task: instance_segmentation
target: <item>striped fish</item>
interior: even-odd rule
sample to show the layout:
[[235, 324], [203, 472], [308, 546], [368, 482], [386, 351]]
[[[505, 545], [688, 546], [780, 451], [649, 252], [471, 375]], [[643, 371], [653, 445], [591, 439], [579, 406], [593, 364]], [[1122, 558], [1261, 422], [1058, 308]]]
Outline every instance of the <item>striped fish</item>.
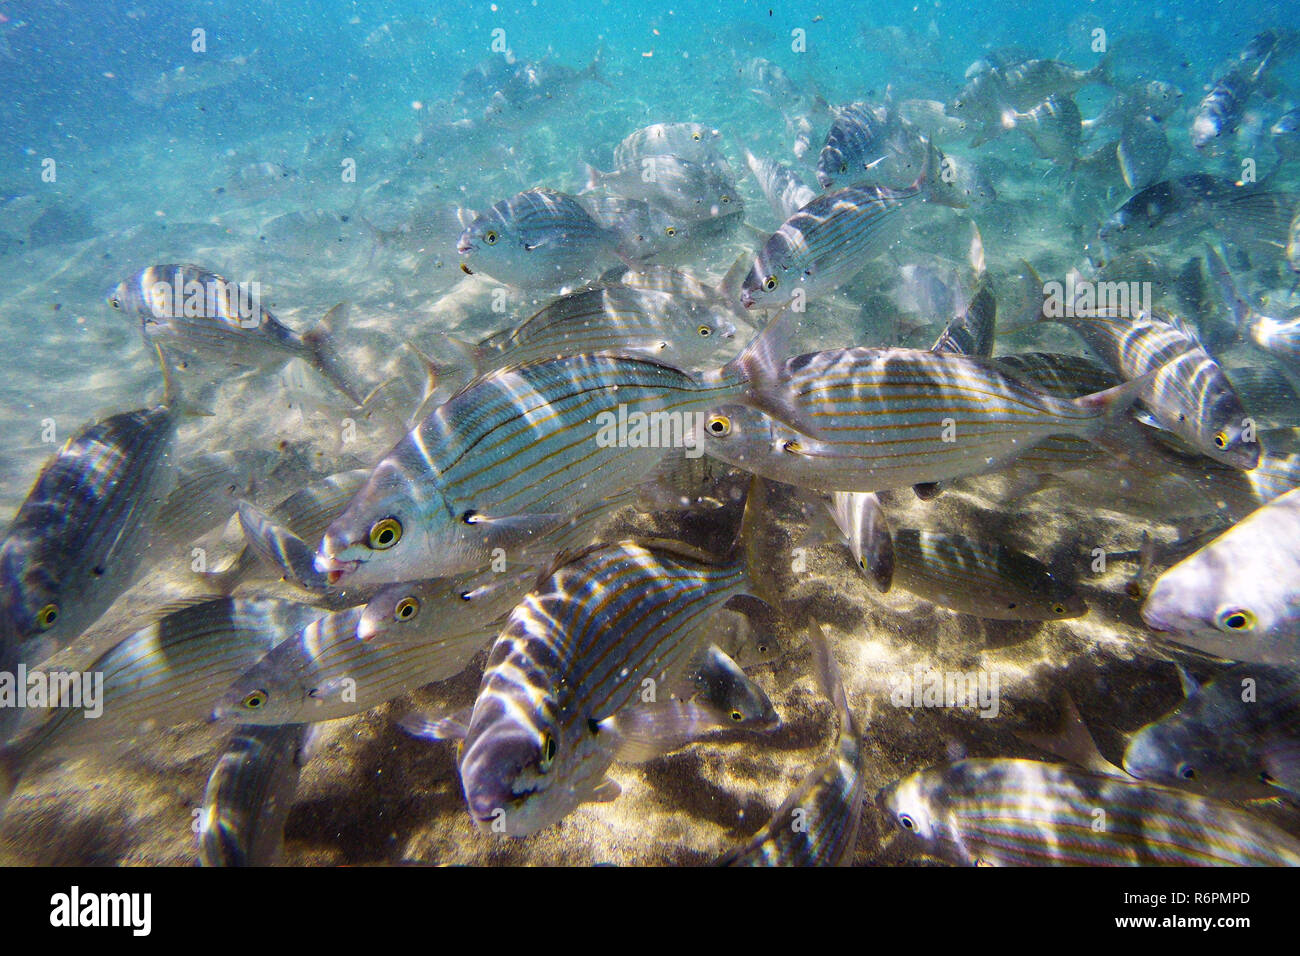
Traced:
[[1176, 317], [1160, 310], [1144, 311], [1130, 319], [1113, 310], [1100, 310], [1076, 317], [1049, 319], [1069, 325], [1115, 373], [1128, 380], [1155, 373], [1140, 400], [1156, 423], [1215, 460], [1242, 469], [1254, 468], [1260, 455], [1249, 415], [1222, 369], [1201, 344], [1195, 332]]
[[481, 828], [523, 837], [554, 824], [585, 801], [613, 799], [618, 787], [604, 776], [617, 755], [617, 734], [610, 732], [621, 711], [650, 694], [655, 699], [682, 680], [708, 616], [748, 585], [743, 561], [715, 565], [693, 550], [659, 541], [651, 548], [633, 541], [596, 546], [561, 565], [514, 609], [490, 653], [459, 764], [470, 814]]
[[717, 130], [698, 123], [658, 123], [636, 130], [625, 137], [614, 149], [614, 165], [618, 168], [637, 166], [643, 158], [658, 156], [674, 156], [690, 162], [723, 170], [727, 168], [725, 159], [720, 151], [721, 133]]
[[1013, 866], [1300, 866], [1300, 842], [1275, 826], [1225, 802], [1057, 764], [1018, 759], [969, 759], [912, 774], [883, 791], [877, 801], [896, 826], [927, 853], [960, 865]]
[[[328, 613], [283, 642], [231, 682], [212, 712], [215, 719], [237, 723], [260, 724], [308, 723], [357, 715], [434, 681], [445, 680], [461, 672], [479, 651], [489, 644], [498, 629], [489, 622], [502, 616], [514, 601], [506, 586], [485, 596], [486, 600], [469, 602], [460, 597], [465, 585], [447, 580], [437, 592], [426, 592], [421, 616], [427, 638], [423, 640], [385, 640], [389, 628], [381, 628], [367, 641], [357, 633], [365, 610], [364, 606]], [[506, 594], [504, 605], [492, 602]]]
[[280, 863], [283, 852], [283, 827], [293, 802], [301, 770], [307, 762], [315, 725], [298, 724], [272, 727], [250, 726], [237, 727], [210, 775], [205, 792], [199, 832], [200, 864], [209, 867], [271, 866]]
[[175, 610], [116, 644], [85, 670], [103, 676], [101, 717], [86, 720], [81, 710], [60, 709], [51, 713], [42, 723], [24, 730], [6, 747], [0, 760], [0, 793], [8, 794], [31, 763], [44, 754], [129, 738], [155, 729], [208, 718], [218, 693], [284, 639], [321, 617], [324, 612], [304, 604], [280, 600], [222, 598]]
[[517, 328], [489, 336], [476, 345], [463, 347], [469, 354], [475, 377], [506, 367], [568, 355], [609, 351], [648, 357], [681, 367], [694, 367], [706, 361], [727, 341], [735, 337], [736, 328], [721, 297], [695, 297], [613, 284], [581, 291], [554, 300]]
[[[707, 409], [732, 400], [777, 409], [778, 416], [797, 425], [799, 416], [788, 408], [776, 358], [784, 335], [779, 318], [734, 361], [698, 380], [670, 366], [636, 358], [603, 354], [572, 356], [505, 369], [476, 380], [439, 407], [385, 456], [343, 514], [327, 529], [318, 551], [317, 566], [335, 582], [388, 583], [461, 573], [485, 566], [496, 547], [509, 551], [560, 526], [571, 517], [641, 481], [670, 453], [664, 445], [684, 446], [700, 441], [694, 426]], [[655, 432], [644, 442], [620, 435], [616, 424], [634, 413]]]
[[[99, 618], [130, 585], [143, 564], [154, 517], [177, 482], [169, 454], [181, 415], [180, 400], [164, 367], [167, 383], [163, 405], [117, 414], [79, 429], [44, 467], [0, 544], [0, 642], [6, 653], [27, 664], [38, 663], [70, 643]], [[1, 731], [13, 710], [0, 709]]]
[[849, 706], [844, 688], [826, 639], [816, 622], [810, 623], [809, 634], [814, 650], [819, 685], [831, 700], [839, 723], [834, 753], [813, 770], [746, 845], [725, 855], [718, 861], [721, 866], [846, 866], [852, 863], [861, 817], [866, 753], [862, 743], [862, 730]]
[[997, 306], [990, 278], [986, 274], [981, 276], [974, 292], [965, 310], [950, 321], [931, 348], [931, 352], [946, 352], [981, 357], [991, 356], [994, 345]]
[[548, 189], [532, 189], [497, 202], [488, 212], [478, 216], [460, 236], [457, 248], [462, 257], [461, 268], [467, 275], [479, 272], [508, 285], [526, 289], [550, 289], [597, 279], [603, 270], [617, 262], [615, 236], [598, 224], [575, 197]]
[[1229, 660], [1279, 664], [1300, 664], [1300, 489], [1290, 491], [1259, 508], [1216, 539], [1159, 576], [1141, 611], [1145, 623], [1171, 640]]
[[356, 628], [357, 640], [377, 644], [434, 644], [442, 633], [460, 631], [488, 625], [502, 617], [522, 599], [536, 581], [537, 571], [525, 567], [521, 572], [491, 571], [464, 579], [437, 579], [393, 585], [382, 590], [366, 604]]
[[1300, 797], [1300, 670], [1293, 666], [1281, 667], [1258, 664], [1237, 664], [1222, 671], [1206, 684], [1200, 686], [1180, 669], [1186, 698], [1176, 710], [1140, 728], [1128, 741], [1123, 760], [1125, 771], [1136, 778], [1165, 785], [1192, 789], [1226, 799], [1268, 798], [1283, 792]]
[[256, 294], [247, 287], [237, 286], [214, 272], [193, 264], [166, 264], [147, 267], [117, 285], [107, 298], [111, 308], [139, 319], [146, 344], [159, 346], [168, 352], [238, 365], [264, 366], [297, 357], [316, 368], [329, 382], [358, 406], [363, 402], [362, 391], [353, 382], [333, 343], [331, 328], [341, 322], [346, 306], [335, 306], [315, 328], [302, 334], [291, 331], [262, 306]]
[[919, 186], [904, 190], [850, 186], [819, 195], [784, 222], [757, 253], [741, 284], [740, 303], [746, 308], [776, 308], [827, 293], [855, 276], [892, 236], [891, 226], [897, 225], [897, 213], [910, 201], [923, 194]]
[[[266, 513], [266, 526], [254, 520], [252, 528], [243, 527], [245, 533], [273, 535], [276, 529], [306, 541], [318, 541], [328, 526], [363, 485], [370, 472], [364, 469], [356, 469], [327, 476], [293, 493]], [[284, 546], [268, 539], [254, 543], [249, 541], [228, 569], [210, 575], [224, 593], [230, 592], [272, 554], [277, 552]], [[273, 559], [272, 564], [281, 572], [285, 568]]]
[[901, 529], [894, 533], [894, 579], [901, 587], [937, 605], [986, 619], [1035, 621], [1073, 618], [1087, 613], [1088, 606], [1070, 586], [1054, 577], [1043, 564], [996, 541], [976, 541], [954, 533]]
[[718, 411], [704, 432], [704, 449], [712, 457], [775, 480], [828, 493], [840, 491], [877, 491], [944, 480], [999, 468], [1053, 435], [1094, 438], [1148, 385], [1146, 379], [1071, 400], [1059, 398], [1005, 373], [996, 360], [917, 350], [855, 348], [812, 353], [788, 360], [782, 377], [793, 391], [792, 404], [820, 437], [803, 439], [759, 413], [727, 407]]
[[745, 154], [748, 167], [758, 183], [760, 189], [774, 212], [781, 221], [787, 220], [816, 197], [818, 193], [803, 182], [795, 171], [780, 163], [769, 159], [760, 159], [747, 150]]
[[590, 202], [589, 208], [593, 217], [616, 237], [618, 251], [627, 259], [636, 262], [652, 260], [659, 262], [678, 262], [732, 235], [739, 227], [743, 218], [743, 208], [729, 215], [693, 220], [683, 219], [646, 202], [615, 196], [605, 196]]
[[588, 167], [588, 189], [600, 187], [625, 198], [643, 201], [687, 222], [743, 215], [744, 205], [729, 167], [712, 162], [700, 164], [672, 154], [641, 157], [634, 165], [623, 166], [607, 173]]
[[[838, 109], [818, 158], [816, 170], [817, 180], [823, 189], [830, 189], [837, 183], [857, 183], [869, 172], [878, 172], [882, 166], [892, 166], [891, 160], [895, 158], [889, 144], [889, 140], [897, 125], [885, 107], [875, 107], [865, 102], [856, 102]], [[918, 170], [901, 180], [901, 185], [911, 182], [917, 177]], [[893, 177], [886, 177], [882, 182], [889, 183]]]
[[237, 515], [248, 547], [267, 566], [281, 573], [284, 580], [308, 590], [325, 590], [329, 584], [327, 576], [316, 570], [314, 564], [315, 550], [296, 534], [277, 524], [267, 515], [246, 501], [237, 502]]

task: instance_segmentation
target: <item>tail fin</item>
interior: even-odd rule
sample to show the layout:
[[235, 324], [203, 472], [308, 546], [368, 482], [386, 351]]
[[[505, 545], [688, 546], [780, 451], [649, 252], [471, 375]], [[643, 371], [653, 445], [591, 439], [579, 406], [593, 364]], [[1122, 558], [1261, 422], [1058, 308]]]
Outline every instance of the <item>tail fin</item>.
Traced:
[[362, 390], [352, 383], [342, 360], [335, 347], [332, 332], [335, 324], [342, 324], [348, 308], [347, 303], [339, 303], [330, 310], [313, 329], [302, 336], [303, 342], [308, 346], [310, 363], [333, 385], [356, 405], [361, 406], [365, 400]]
[[174, 369], [171, 362], [162, 348], [155, 343], [154, 348], [160, 364], [164, 385], [162, 404], [168, 408], [175, 408], [180, 415], [194, 417], [213, 417], [215, 413], [191, 402], [183, 394], [176, 380]]
[[1129, 779], [1129, 775], [1102, 755], [1068, 691], [1062, 693], [1062, 725], [1056, 734], [1042, 734], [1018, 730], [1015, 735], [1027, 743], [1092, 772]]
[[1162, 370], [1158, 369], [1145, 375], [1105, 390], [1082, 396], [1070, 402], [1077, 408], [1088, 411], [1101, 410], [1088, 427], [1087, 432], [1088, 437], [1093, 437], [1100, 433], [1110, 421], [1121, 416], [1139, 399]]
[[717, 384], [742, 386], [745, 392], [735, 400], [740, 404], [756, 408], [810, 438], [818, 438], [816, 429], [795, 405], [792, 392], [783, 375], [784, 365], [791, 352], [790, 342], [794, 313], [787, 307], [782, 309], [741, 353], [714, 375]]

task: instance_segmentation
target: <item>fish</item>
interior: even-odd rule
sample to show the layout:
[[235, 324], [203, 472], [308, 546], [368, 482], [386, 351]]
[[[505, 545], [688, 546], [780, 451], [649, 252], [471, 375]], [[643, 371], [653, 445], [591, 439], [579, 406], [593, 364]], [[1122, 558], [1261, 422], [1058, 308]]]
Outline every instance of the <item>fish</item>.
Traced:
[[1262, 191], [1256, 186], [1238, 186], [1231, 181], [1197, 173], [1153, 184], [1139, 191], [1122, 205], [1099, 227], [1098, 237], [1105, 247], [1120, 251], [1161, 244], [1211, 228], [1240, 241], [1278, 242], [1285, 233], [1294, 205], [1286, 193]]
[[356, 639], [372, 644], [431, 644], [437, 642], [441, 633], [467, 631], [496, 622], [516, 606], [537, 579], [537, 571], [527, 566], [521, 571], [488, 572], [463, 579], [435, 579], [397, 584], [383, 589], [366, 604], [356, 628]]
[[1144, 623], [1168, 639], [1229, 660], [1292, 665], [1300, 663], [1300, 630], [1297, 626], [1300, 602], [1300, 491], [1294, 489], [1268, 502], [1191, 556], [1161, 573], [1141, 609]]
[[1242, 121], [1249, 100], [1259, 88], [1274, 65], [1300, 48], [1300, 34], [1293, 30], [1271, 29], [1255, 35], [1228, 68], [1215, 80], [1197, 108], [1191, 127], [1191, 142], [1195, 148], [1202, 149], [1221, 138], [1235, 133]]
[[1108, 126], [1121, 127], [1132, 120], [1145, 117], [1161, 123], [1179, 110], [1184, 96], [1180, 88], [1168, 82], [1153, 79], [1135, 83], [1126, 89], [1118, 91], [1099, 115], [1092, 119], [1085, 119], [1083, 123], [1085, 132], [1091, 133]]
[[809, 624], [809, 639], [813, 647], [817, 682], [833, 705], [838, 724], [834, 753], [821, 762], [803, 781], [745, 846], [729, 852], [718, 860], [718, 866], [846, 866], [852, 863], [860, 827], [866, 756], [861, 726], [850, 707], [837, 667], [821, 627], [814, 621]]
[[646, 157], [673, 156], [729, 175], [730, 171], [720, 149], [722, 135], [718, 130], [699, 123], [674, 123], [655, 123], [630, 133], [614, 148], [613, 158], [615, 168], [640, 167], [640, 161]]
[[807, 185], [793, 169], [771, 159], [760, 159], [746, 149], [746, 163], [773, 211], [784, 222], [817, 197], [817, 192]]
[[598, 224], [574, 196], [548, 189], [531, 189], [495, 203], [488, 212], [479, 215], [461, 235], [456, 246], [465, 274], [481, 273], [500, 282], [523, 289], [552, 289], [598, 279], [602, 272], [617, 261], [617, 236]]
[[1250, 316], [1249, 335], [1253, 343], [1278, 359], [1290, 371], [1293, 378], [1300, 375], [1300, 315], [1282, 319], [1256, 313]]
[[340, 323], [347, 307], [340, 303], [312, 330], [299, 335], [282, 324], [261, 304], [257, 286], [236, 286], [217, 274], [194, 264], [167, 264], [146, 267], [119, 283], [107, 296], [109, 307], [139, 320], [146, 345], [161, 347], [165, 352], [238, 365], [263, 366], [301, 357], [358, 407], [364, 400], [361, 388], [355, 384], [333, 341], [332, 327]]
[[1120, 172], [1128, 189], [1141, 190], [1155, 183], [1167, 165], [1171, 154], [1171, 149], [1162, 123], [1149, 115], [1143, 114], [1125, 122], [1116, 149]]
[[999, 620], [1039, 621], [1061, 620], [1082, 616], [1089, 610], [1086, 603], [1071, 586], [1052, 575], [1048, 568], [1033, 558], [994, 540], [978, 541], [953, 533], [903, 528], [894, 532], [894, 581], [905, 590], [942, 607], [983, 618]]
[[[818, 158], [816, 176], [823, 189], [830, 189], [838, 181], [841, 185], [859, 183], [868, 171], [872, 171], [881, 164], [890, 164], [893, 157], [886, 142], [896, 123], [885, 107], [876, 107], [864, 102], [857, 102], [838, 109]], [[883, 181], [875, 184], [897, 187], [905, 186], [916, 179], [916, 172], [898, 183]]]
[[[590, 211], [597, 222], [616, 237], [618, 251], [632, 261], [676, 259], [696, 248], [710, 233], [703, 228], [698, 236], [693, 224], [639, 200], [631, 200], [616, 196], [605, 196], [590, 204]], [[703, 220], [708, 223], [740, 224], [737, 218], [727, 218], [723, 220]], [[717, 239], [725, 229], [718, 230], [715, 226], [713, 237]]]
[[1003, 113], [1001, 122], [1005, 128], [1019, 130], [1031, 141], [1040, 156], [1060, 163], [1073, 164], [1077, 157], [1082, 141], [1082, 117], [1076, 103], [1070, 96], [1055, 94], [1024, 112], [1009, 110]]
[[283, 827], [293, 803], [301, 770], [308, 762], [316, 725], [292, 724], [271, 727], [249, 726], [236, 728], [208, 778], [199, 825], [199, 864], [210, 867], [272, 866], [281, 862], [283, 851]]
[[594, 547], [562, 562], [515, 608], [492, 648], [471, 716], [459, 766], [469, 811], [478, 828], [521, 838], [553, 825], [586, 801], [613, 799], [618, 786], [606, 780], [606, 771], [617, 755], [618, 736], [607, 731], [609, 721], [648, 692], [656, 698], [681, 680], [709, 614], [747, 586], [744, 559], [718, 562], [684, 547], [657, 542], [654, 548], [630, 540]]
[[283, 579], [308, 590], [323, 591], [329, 586], [327, 576], [316, 570], [314, 564], [315, 550], [300, 537], [277, 523], [262, 511], [246, 501], [237, 502], [237, 515], [248, 547], [268, 567], [281, 573]]
[[1010, 866], [1300, 866], [1300, 842], [1274, 825], [1218, 800], [1094, 772], [1034, 760], [973, 758], [917, 772], [881, 791], [876, 803], [912, 846], [957, 865]]
[[129, 92], [132, 99], [139, 104], [158, 107], [166, 104], [173, 99], [190, 96], [230, 85], [242, 80], [249, 75], [249, 67], [259, 56], [259, 50], [255, 49], [249, 52], [225, 58], [203, 57], [194, 65], [184, 64], [132, 85]]
[[1174, 787], [1186, 788], [1225, 799], [1253, 799], [1274, 797], [1282, 793], [1300, 797], [1300, 671], [1293, 666], [1275, 666], [1253, 663], [1229, 666], [1201, 685], [1180, 669], [1186, 699], [1175, 710], [1143, 726], [1129, 738], [1123, 758], [1124, 770], [1135, 778]]
[[496, 629], [477, 622], [478, 606], [466, 612], [471, 623], [463, 629], [454, 623], [449, 612], [458, 611], [459, 593], [449, 590], [437, 609], [448, 615], [448, 625], [427, 642], [406, 642], [359, 639], [357, 629], [365, 609], [358, 607], [327, 613], [284, 641], [228, 683], [224, 692], [218, 690], [210, 718], [221, 723], [270, 725], [320, 722], [359, 714], [434, 681], [445, 680], [461, 672], [492, 639]]
[[588, 166], [587, 191], [601, 188], [625, 198], [643, 201], [687, 222], [733, 216], [744, 211], [743, 199], [738, 192], [730, 170], [721, 171], [714, 165], [703, 165], [672, 155], [644, 156], [636, 165], [620, 167], [606, 173]]
[[874, 493], [852, 492], [835, 492], [828, 503], [828, 509], [844, 537], [855, 562], [868, 576], [882, 593], [889, 591], [895, 570], [896, 558], [889, 523], [878, 498]]
[[827, 293], [862, 271], [870, 256], [892, 239], [903, 207], [923, 194], [920, 186], [898, 192], [880, 187], [860, 188], [850, 186], [819, 195], [784, 222], [756, 254], [741, 284], [739, 302], [746, 308], [777, 308]]
[[1283, 114], [1269, 129], [1273, 144], [1281, 160], [1290, 161], [1300, 155], [1300, 107], [1296, 107]]
[[303, 603], [273, 599], [228, 597], [200, 601], [165, 612], [158, 619], [126, 637], [97, 658], [86, 670], [103, 677], [100, 695], [101, 717], [86, 720], [82, 711], [69, 708], [54, 709], [44, 720], [25, 728], [0, 752], [0, 797], [10, 794], [25, 771], [40, 757], [131, 738], [169, 727], [208, 718], [218, 692], [286, 638], [321, 617], [326, 612]]
[[[1082, 303], [1074, 303], [1071, 317], [1043, 315], [1044, 320], [1061, 322], [1074, 330], [1093, 352], [1121, 378], [1129, 380], [1151, 375], [1150, 384], [1139, 399], [1156, 423], [1214, 460], [1237, 468], [1252, 469], [1259, 461], [1259, 451], [1252, 420], [1222, 369], [1201, 343], [1197, 332], [1177, 316], [1160, 309], [1141, 310], [1130, 319], [1124, 306], [1093, 309]], [[1053, 315], [1065, 311], [1051, 305]]]
[[[0, 642], [17, 661], [35, 665], [69, 644], [98, 619], [130, 585], [146, 564], [152, 524], [178, 480], [171, 459], [172, 444], [186, 407], [164, 361], [164, 393], [162, 404], [115, 414], [78, 429], [43, 468], [0, 542]], [[13, 710], [0, 715], [1, 728]]]
[[965, 308], [950, 321], [931, 348], [931, 352], [946, 352], [981, 357], [992, 356], [996, 324], [997, 305], [991, 279], [985, 274], [978, 280], [975, 290]]
[[548, 57], [533, 61], [515, 59], [512, 54], [506, 57], [494, 56], [487, 60], [488, 68], [480, 67], [465, 74], [458, 89], [459, 101], [467, 103], [470, 108], [481, 108], [481, 115], [476, 117], [489, 127], [516, 130], [532, 127], [541, 118], [563, 105], [580, 88], [590, 82], [608, 86], [601, 70], [603, 59], [602, 50], [598, 51], [584, 70], [575, 70]]
[[450, 339], [453, 346], [463, 352], [476, 378], [509, 367], [566, 355], [608, 351], [650, 358], [684, 368], [696, 367], [707, 360], [736, 335], [737, 310], [719, 295], [702, 289], [698, 296], [683, 289], [676, 293], [613, 283], [586, 289], [556, 298], [517, 327], [490, 336], [473, 345]]
[[1103, 57], [1093, 69], [1080, 70], [1059, 61], [1039, 59], [1024, 60], [1011, 66], [980, 71], [971, 76], [946, 110], [947, 114], [981, 130], [974, 139], [976, 145], [1004, 131], [1003, 116], [1007, 110], [1022, 111], [1029, 110], [1053, 96], [1068, 97], [1087, 85], [1096, 83], [1107, 85], [1111, 83], [1109, 57]]
[[[560, 526], [585, 509], [647, 478], [668, 454], [663, 446], [700, 447], [697, 432], [711, 427], [704, 410], [735, 400], [770, 409], [797, 429], [803, 420], [788, 406], [775, 355], [784, 348], [785, 324], [780, 316], [732, 362], [697, 379], [673, 367], [642, 359], [604, 354], [569, 356], [500, 370], [476, 380], [439, 407], [386, 454], [348, 507], [327, 529], [318, 548], [316, 566], [335, 582], [384, 584], [471, 571], [486, 564], [497, 547], [508, 551]], [[655, 422], [656, 434], [619, 439], [617, 422], [632, 412], [644, 413], [636, 422]], [[704, 418], [702, 429], [687, 428]]]
[[878, 491], [940, 481], [999, 468], [1056, 434], [1095, 439], [1132, 404], [1149, 382], [1148, 378], [1074, 399], [1063, 399], [1042, 391], [1002, 371], [995, 360], [917, 350], [857, 348], [811, 353], [788, 360], [781, 378], [793, 390], [793, 403], [819, 437], [800, 437], [760, 413], [725, 405], [718, 413], [718, 427], [705, 429], [703, 448], [707, 455], [768, 478], [817, 491]]

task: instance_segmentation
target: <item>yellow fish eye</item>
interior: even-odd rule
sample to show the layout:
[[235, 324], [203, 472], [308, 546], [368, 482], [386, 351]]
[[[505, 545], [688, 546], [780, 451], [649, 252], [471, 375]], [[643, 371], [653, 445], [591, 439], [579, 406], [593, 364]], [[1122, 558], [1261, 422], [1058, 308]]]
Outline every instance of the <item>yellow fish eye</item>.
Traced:
[[698, 327], [697, 332], [701, 337], [709, 337], [711, 334], [711, 328], [706, 325], [702, 325]]
[[709, 417], [706, 422], [705, 427], [709, 434], [719, 437], [723, 437], [729, 434], [731, 430], [731, 424], [730, 420], [726, 415], [716, 414]]
[[727, 195], [722, 195], [720, 200], [722, 204], [728, 204], [730, 201], [730, 197]]
[[37, 624], [41, 630], [47, 630], [55, 624], [59, 614], [59, 608], [57, 604], [53, 603], [49, 603], [41, 608], [37, 613], [35, 619]]
[[1229, 434], [1225, 431], [1219, 431], [1214, 435], [1213, 439], [1216, 446], [1221, 449], [1226, 448], [1229, 442]]
[[368, 537], [369, 545], [373, 550], [385, 550], [395, 545], [401, 538], [403, 530], [400, 522], [392, 517], [387, 517], [377, 521], [371, 526]]
[[1063, 604], [1057, 603], [1052, 608], [1053, 612], [1058, 615], [1062, 615], [1067, 612], [1067, 608]]
[[489, 230], [484, 236], [484, 240], [486, 244], [491, 245], [497, 243], [498, 236], [495, 231]]
[[545, 733], [543, 739], [541, 761], [538, 768], [543, 772], [548, 771], [553, 763], [558, 749], [558, 745], [555, 739], [550, 733]]
[[118, 297], [114, 296], [109, 300], [111, 308], [115, 310], [121, 310], [121, 301]]
[[898, 819], [901, 826], [908, 831], [914, 831], [916, 828], [916, 824], [910, 815], [901, 813]]
[[408, 596], [397, 603], [395, 607], [394, 616], [397, 621], [407, 621], [413, 618], [418, 614], [420, 607], [420, 603], [416, 597]]
[[774, 275], [770, 275], [764, 280], [763, 287], [765, 290], [770, 292], [775, 290], [779, 284], [778, 278]]
[[1233, 607], [1223, 610], [1216, 617], [1215, 625], [1219, 630], [1235, 631], [1239, 632], [1252, 630], [1258, 622], [1256, 617], [1249, 609]]
[[668, 226], [665, 230], [666, 235], [670, 237], [674, 237], [677, 232], [676, 226]]
[[268, 695], [266, 691], [262, 690], [256, 690], [246, 696], [242, 702], [242, 706], [246, 709], [251, 710], [256, 710], [260, 709], [267, 703]]
[[743, 713], [738, 710], [733, 709], [730, 714], [732, 720], [738, 722], [743, 721], [744, 717]]
[[699, 132], [694, 132], [692, 135], [692, 139], [695, 141], [700, 141], [702, 137]]

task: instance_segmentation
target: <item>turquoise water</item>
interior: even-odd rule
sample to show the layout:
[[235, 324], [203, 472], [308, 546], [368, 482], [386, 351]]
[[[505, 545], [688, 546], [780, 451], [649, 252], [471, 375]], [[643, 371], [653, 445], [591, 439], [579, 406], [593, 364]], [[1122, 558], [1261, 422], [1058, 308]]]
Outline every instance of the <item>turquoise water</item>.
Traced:
[[[174, 458], [248, 449], [279, 455], [241, 490], [265, 508], [312, 480], [349, 468], [370, 468], [403, 433], [422, 396], [422, 371], [404, 342], [444, 361], [446, 332], [472, 341], [528, 318], [549, 296], [510, 289], [461, 273], [456, 238], [476, 213], [525, 188], [582, 191], [589, 166], [608, 171], [619, 140], [647, 123], [696, 121], [717, 129], [746, 206], [746, 225], [681, 263], [713, 285], [782, 222], [745, 169], [744, 150], [790, 165], [809, 185], [831, 119], [826, 104], [954, 100], [976, 58], [1007, 46], [1090, 70], [1107, 51], [1115, 87], [1088, 84], [1073, 95], [1085, 120], [1103, 114], [1113, 92], [1158, 79], [1181, 88], [1183, 102], [1163, 123], [1172, 151], [1161, 179], [1199, 172], [1237, 179], [1247, 159], [1281, 191], [1300, 187], [1269, 127], [1300, 101], [1300, 54], [1282, 59], [1247, 105], [1240, 130], [1203, 154], [1187, 135], [1204, 88], [1261, 29], [1295, 25], [1300, 6], [1284, 3], [1117, 4], [665, 4], [652, 11], [621, 3], [113, 3], [0, 3], [0, 473], [0, 514], [15, 514], [52, 451], [86, 422], [154, 400], [162, 382], [134, 322], [107, 307], [107, 292], [149, 264], [194, 262], [235, 281], [260, 282], [263, 305], [300, 332], [345, 300], [349, 317], [333, 330], [344, 362], [366, 386], [387, 385], [382, 405], [358, 415], [299, 361], [260, 371], [200, 363], [180, 376], [187, 395], [214, 414], [184, 421]], [[1068, 687], [1108, 757], [1118, 761], [1126, 735], [1179, 701], [1178, 679], [1127, 589], [1140, 575], [1135, 557], [1098, 576], [1086, 570], [1092, 551], [1136, 555], [1145, 532], [1163, 547], [1147, 576], [1173, 564], [1176, 544], [1240, 518], [1258, 504], [1204, 469], [1204, 459], [1173, 476], [1180, 484], [1117, 495], [1100, 466], [1088, 482], [1027, 488], [1002, 475], [961, 486], [929, 505], [900, 492], [888, 510], [892, 523], [997, 538], [1037, 558], [1087, 592], [1089, 615], [1045, 624], [978, 619], [896, 589], [880, 596], [856, 570], [814, 496], [777, 491], [767, 549], [785, 606], [782, 659], [758, 661], [751, 673], [786, 722], [777, 735], [710, 743], [616, 773], [624, 795], [520, 842], [480, 834], [466, 815], [451, 745], [416, 742], [393, 726], [410, 699], [327, 725], [327, 741], [306, 766], [286, 828], [285, 862], [702, 863], [745, 841], [832, 744], [836, 722], [814, 681], [802, 627], [810, 616], [825, 624], [870, 749], [859, 863], [916, 863], [869, 798], [910, 772], [962, 756], [1043, 758], [1012, 731], [1053, 724], [1057, 691]], [[979, 167], [998, 192], [988, 206], [925, 210], [857, 276], [800, 319], [796, 352], [860, 344], [926, 348], [972, 289], [971, 224], [978, 225], [1004, 328], [996, 352], [1084, 350], [1063, 327], [1012, 334], [1036, 291], [1026, 261], [1044, 281], [1105, 263], [1096, 228], [1134, 192], [1081, 160], [1119, 138], [1116, 126], [1088, 128], [1073, 165], [1042, 158], [1019, 132], [976, 145], [968, 131], [935, 131], [944, 154]], [[5, 862], [191, 863], [197, 854], [190, 821], [226, 735], [194, 721], [142, 732], [134, 744], [49, 756], [27, 774], [0, 824]], [[1286, 232], [1254, 237], [1274, 244], [1271, 252], [1204, 230], [1148, 250], [1117, 278], [1154, 282], [1161, 304], [1195, 323], [1225, 369], [1283, 369], [1234, 332], [1207, 279], [1190, 293], [1177, 277], [1207, 238], [1221, 240], [1239, 286], [1280, 313], [1296, 305]], [[168, 602], [208, 593], [186, 567], [191, 541], [146, 562], [148, 574], [66, 653], [81, 667]], [[916, 667], [997, 670], [1006, 700], [997, 721], [966, 711], [899, 710], [889, 704], [890, 677]], [[502, 58], [557, 64], [578, 74], [596, 61], [600, 80], [576, 78], [505, 125], [481, 121], [493, 87], [462, 77]], [[1300, 425], [1300, 411], [1282, 385], [1246, 404], [1270, 428]], [[474, 668], [419, 699], [454, 710], [473, 702], [479, 673]], [[668, 514], [624, 513], [621, 530], [675, 532], [688, 523]], [[237, 525], [207, 531], [200, 545], [219, 563], [239, 549]], [[791, 85], [756, 94], [758, 60], [780, 67]], [[1253, 810], [1300, 835], [1295, 806], [1268, 804]], [[257, 593], [304, 595], [264, 574]], [[798, 124], [807, 122], [808, 152], [796, 155]], [[791, 574], [791, 549], [812, 557]], [[1203, 678], [1221, 665], [1194, 660]]]

